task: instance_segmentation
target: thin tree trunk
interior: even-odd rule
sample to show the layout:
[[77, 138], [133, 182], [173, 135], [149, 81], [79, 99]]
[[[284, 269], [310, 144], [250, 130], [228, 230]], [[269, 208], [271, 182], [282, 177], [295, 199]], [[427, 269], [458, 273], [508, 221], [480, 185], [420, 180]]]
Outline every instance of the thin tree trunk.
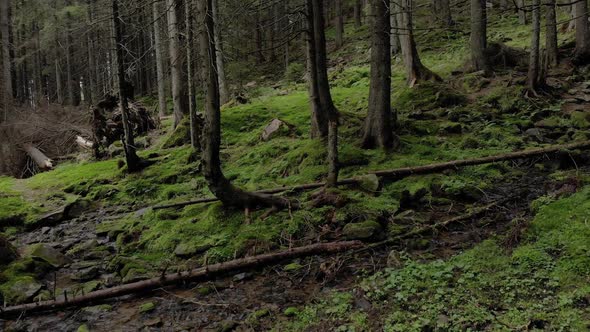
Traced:
[[576, 27], [576, 48], [574, 58], [576, 64], [585, 64], [590, 63], [590, 33], [588, 19], [588, 5], [586, 0], [580, 0], [574, 4], [577, 17], [575, 21]]
[[183, 0], [167, 0], [169, 33], [170, 41], [169, 46], [170, 50], [172, 93], [174, 109], [174, 120], [173, 127], [176, 128], [179, 124], [184, 116], [189, 113], [189, 104], [187, 86], [187, 76], [184, 70], [184, 65], [185, 57], [183, 52], [184, 48], [183, 38], [181, 32], [181, 21], [183, 17], [182, 13], [183, 9]]
[[395, 139], [393, 131], [394, 126], [391, 108], [391, 74], [390, 35], [391, 27], [390, 23], [391, 17], [389, 8], [386, 2], [382, 0], [371, 0], [372, 13], [375, 13], [373, 23], [371, 57], [371, 77], [368, 114], [365, 122], [363, 140], [362, 144], [364, 148], [371, 148], [378, 147], [388, 149], [392, 148], [395, 143]]
[[307, 0], [307, 52], [308, 81], [309, 87], [309, 96], [311, 112], [311, 138], [327, 138], [328, 134], [328, 120], [326, 114], [322, 109], [320, 103], [319, 98], [317, 74], [318, 70], [317, 65], [316, 53], [315, 32], [313, 16], [313, 7], [312, 0]]
[[[517, 11], [518, 11], [519, 24], [524, 25], [526, 25], [528, 22], [527, 18], [526, 5], [526, 0], [517, 0], [517, 2], [516, 2], [518, 7]], [[485, 2], [484, 5], [485, 7]]]
[[[65, 48], [66, 58], [66, 83], [67, 93], [68, 99], [67, 104], [73, 106], [77, 105], [76, 98], [74, 82], [75, 80], [73, 75], [72, 46], [73, 40], [71, 34], [71, 14], [67, 11], [65, 20], [66, 22], [66, 34], [65, 38], [66, 42]], [[72, 4], [69, 1], [65, 4], [70, 5]]]
[[335, 39], [336, 41], [336, 45], [339, 49], [343, 44], [344, 28], [344, 22], [343, 5], [342, 0], [335, 0], [335, 25], [336, 35]]
[[114, 33], [114, 41], [116, 53], [117, 73], [118, 83], [119, 105], [121, 113], [124, 133], [123, 141], [125, 156], [127, 164], [128, 172], [135, 172], [141, 170], [141, 162], [136, 153], [136, 149], [132, 129], [129, 121], [127, 93], [125, 90], [127, 84], [125, 80], [125, 74], [123, 48], [122, 42], [123, 38], [123, 30], [119, 9], [118, 0], [112, 0], [112, 9]]
[[165, 42], [162, 35], [162, 29], [163, 20], [165, 23], [165, 16], [163, 16], [160, 10], [160, 2], [156, 0], [153, 3], [153, 9], [152, 7], [154, 26], [154, 41], [156, 68], [158, 95], [158, 101], [159, 117], [165, 117], [167, 108], [166, 80], [164, 60], [164, 53], [163, 49]]
[[202, 61], [202, 77], [205, 81], [205, 117], [202, 136], [202, 162], [204, 176], [212, 193], [224, 204], [244, 208], [254, 208], [260, 206], [269, 206], [277, 208], [288, 208], [292, 206], [288, 200], [267, 195], [246, 192], [232, 185], [222, 172], [220, 156], [221, 132], [221, 117], [218, 78], [216, 67], [215, 37], [212, 9], [212, 0], [198, 0], [199, 7], [198, 11], [201, 17], [200, 27], [203, 27], [199, 37], [199, 46], [204, 57]]
[[487, 45], [487, 25], [486, 4], [485, 0], [471, 0], [471, 34], [470, 38], [471, 60], [472, 69], [475, 71], [483, 70], [487, 72], [491, 69], [489, 66], [485, 52]]
[[[188, 46], [186, 50], [187, 60], [187, 70], [188, 74], [187, 77], [189, 105], [190, 135], [192, 148], [196, 151], [200, 149], [199, 134], [200, 127], [199, 127], [197, 115], [197, 109], [195, 92], [194, 73], [194, 63], [193, 48]], [[193, 31], [192, 0], [185, 0], [185, 15], [186, 23], [185, 21], [187, 40], [187, 45], [193, 45], [194, 36]]]
[[221, 25], [219, 13], [219, 0], [213, 0], [213, 16], [215, 27], [215, 44], [216, 58], [219, 83], [220, 95], [220, 101], [222, 105], [229, 103], [230, 97], [225, 71], [225, 65], [223, 49], [223, 42], [221, 30]]
[[360, 0], [355, 0], [354, 5], [354, 14], [355, 26], [356, 28], [360, 28], [362, 25], [362, 1]]
[[540, 52], [540, 27], [541, 23], [540, 6], [540, 0], [533, 0], [532, 17], [532, 28], [531, 47], [530, 52], [529, 67], [527, 79], [528, 88], [531, 93], [536, 94], [537, 90], [539, 87], [540, 58], [539, 56]]
[[317, 84], [320, 108], [320, 111], [326, 114], [328, 121], [328, 167], [327, 186], [331, 187], [336, 185], [339, 171], [338, 158], [338, 129], [339, 113], [335, 106], [331, 95], [327, 70], [327, 53], [326, 48], [325, 25], [323, 12], [324, 8], [323, 0], [312, 0], [313, 10], [313, 21], [315, 49], [315, 54], [317, 70]]
[[2, 85], [4, 89], [2, 94], [4, 107], [4, 116], [5, 120], [9, 108], [13, 101], [13, 89], [12, 85], [13, 81], [12, 74], [12, 69], [10, 55], [10, 41], [9, 39], [10, 23], [9, 11], [10, 1], [6, 0], [0, 1], [0, 29], [2, 49], [1, 48], [2, 60]]
[[411, 87], [420, 81], [439, 81], [442, 79], [437, 75], [424, 66], [420, 60], [413, 34], [412, 11], [413, 13], [413, 0], [400, 0], [401, 7], [397, 6], [398, 18], [398, 23], [402, 32], [400, 36], [401, 47], [407, 74], [407, 84]]
[[555, 0], [548, 0], [545, 6], [546, 12], [546, 46], [545, 46], [547, 54], [547, 65], [550, 67], [555, 67], [559, 64], [559, 59], [557, 33], [556, 8], [556, 4]]
[[438, 0], [441, 2], [439, 3], [440, 9], [440, 20], [443, 25], [443, 26], [448, 27], [452, 26], [453, 24], [452, 14], [451, 13], [450, 0]]
[[390, 12], [390, 18], [391, 32], [390, 36], [391, 52], [392, 56], [400, 53], [401, 49], [400, 40], [396, 10], [395, 2], [396, 0], [391, 0], [389, 4]]

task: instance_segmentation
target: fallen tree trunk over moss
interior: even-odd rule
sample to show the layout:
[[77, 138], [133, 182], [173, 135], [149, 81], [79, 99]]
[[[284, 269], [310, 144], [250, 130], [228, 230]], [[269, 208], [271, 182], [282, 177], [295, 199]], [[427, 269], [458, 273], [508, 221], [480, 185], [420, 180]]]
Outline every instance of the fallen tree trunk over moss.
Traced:
[[234, 272], [266, 266], [286, 260], [317, 255], [338, 253], [361, 247], [363, 243], [356, 241], [348, 241], [344, 242], [336, 242], [315, 244], [307, 246], [292, 248], [288, 250], [272, 253], [253, 256], [221, 263], [210, 265], [189, 271], [163, 275], [159, 277], [137, 282], [92, 292], [81, 296], [69, 298], [64, 294], [60, 299], [0, 308], [0, 317], [17, 316], [26, 313], [40, 312], [72, 307], [79, 307], [107, 299], [154, 290], [162, 287], [179, 284], [186, 281], [203, 281], [210, 280], [218, 276]]
[[49, 170], [53, 168], [52, 160], [37, 148], [30, 144], [23, 144], [23, 148], [29, 157], [36, 163], [40, 170]]
[[[544, 148], [534, 149], [503, 154], [493, 156], [445, 162], [413, 167], [407, 167], [389, 170], [374, 171], [369, 172], [379, 177], [395, 180], [414, 175], [420, 175], [438, 173], [447, 170], [492, 163], [497, 162], [537, 157], [558, 152], [567, 150], [586, 149], [590, 149], [590, 140], [575, 143], [551, 146]], [[325, 182], [319, 182], [287, 187], [282, 187], [257, 191], [254, 193], [265, 194], [276, 194], [286, 192], [293, 192], [317, 189], [325, 186]], [[218, 198], [204, 198], [195, 200], [164, 205], [158, 205], [153, 207], [154, 210], [170, 208], [178, 208], [198, 204], [209, 203], [218, 201]], [[338, 186], [351, 185], [359, 184], [362, 181], [358, 178], [350, 178], [342, 180], [337, 183]]]

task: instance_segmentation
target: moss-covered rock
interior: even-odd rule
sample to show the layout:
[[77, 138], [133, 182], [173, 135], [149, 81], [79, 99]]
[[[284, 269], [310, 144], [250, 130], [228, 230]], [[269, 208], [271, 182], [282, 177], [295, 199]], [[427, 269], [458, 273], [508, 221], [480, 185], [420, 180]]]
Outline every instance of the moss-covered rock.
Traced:
[[190, 123], [188, 118], [184, 118], [178, 125], [166, 140], [162, 147], [165, 149], [182, 146], [191, 143], [190, 132]]
[[17, 254], [16, 250], [12, 244], [0, 234], [0, 265], [4, 265], [10, 263], [16, 259], [17, 258]]
[[46, 244], [36, 244], [28, 249], [30, 257], [39, 260], [43, 261], [47, 263], [53, 267], [58, 268], [68, 264], [72, 262], [72, 260], [57, 250]]
[[156, 309], [156, 304], [153, 302], [149, 302], [142, 304], [139, 308], [139, 313], [147, 313], [152, 311]]
[[44, 286], [32, 277], [28, 276], [22, 276], [20, 277], [16, 277], [10, 280], [6, 283], [0, 286], [0, 291], [2, 295], [7, 303], [12, 304], [23, 303], [31, 301], [39, 292], [42, 288]]
[[366, 221], [364, 222], [354, 223], [350, 223], [346, 225], [343, 229], [342, 233], [344, 237], [350, 240], [365, 240], [365, 241], [382, 239], [384, 235], [383, 228], [378, 222], [374, 221]]

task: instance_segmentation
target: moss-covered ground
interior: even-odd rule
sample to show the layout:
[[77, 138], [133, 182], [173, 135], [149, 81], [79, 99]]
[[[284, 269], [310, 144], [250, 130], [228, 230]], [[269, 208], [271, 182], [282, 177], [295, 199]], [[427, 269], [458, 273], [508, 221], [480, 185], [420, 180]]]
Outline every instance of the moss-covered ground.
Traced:
[[[190, 147], [163, 148], [170, 134], [163, 130], [164, 136], [140, 155], [156, 162], [139, 174], [126, 174], [117, 160], [70, 162], [26, 180], [0, 178], [0, 226], [8, 236], [22, 232], [25, 224], [33, 227], [39, 216], [79, 196], [90, 200], [98, 206], [121, 207], [128, 215], [99, 224], [96, 231], [116, 237], [116, 252], [109, 258], [122, 277], [130, 271], [152, 275], [169, 265], [180, 266], [216, 262], [316, 241], [327, 227], [335, 235], [349, 222], [389, 220], [408, 197], [420, 192], [427, 197], [419, 204], [431, 204], [442, 196], [432, 194], [435, 187], [452, 207], [453, 198], [466, 196], [473, 199], [503, 179], [522, 176], [526, 172], [507, 163], [473, 167], [441, 174], [412, 177], [384, 185], [376, 192], [345, 187], [336, 192], [349, 203], [342, 207], [311, 206], [313, 192], [293, 195], [305, 208], [274, 213], [262, 220], [265, 211], [253, 211], [249, 216], [216, 203], [175, 209], [135, 211], [148, 206], [211, 196]], [[375, 318], [386, 331], [459, 330], [511, 330], [526, 329], [583, 330], [588, 328], [590, 289], [589, 231], [590, 191], [587, 186], [571, 197], [537, 200], [534, 211], [539, 211], [516, 248], [506, 249], [501, 237], [489, 239], [469, 250], [445, 260], [425, 261], [402, 255], [403, 266], [366, 275], [353, 287], [363, 291], [376, 308], [371, 314], [355, 309], [352, 291], [336, 291], [286, 313], [276, 331], [305, 330], [321, 325], [339, 326], [338, 331], [367, 331]], [[336, 64], [330, 69], [333, 97], [342, 115], [340, 158], [343, 177], [363, 175], [370, 171], [476, 157], [589, 138], [590, 134], [587, 117], [562, 113], [559, 99], [524, 99], [522, 86], [507, 84], [520, 73], [507, 69], [492, 80], [472, 74], [451, 75], [468, 60], [467, 36], [464, 32], [439, 31], [418, 35], [424, 64], [445, 78], [443, 83], [423, 83], [411, 89], [406, 87], [402, 64], [398, 58], [393, 67], [393, 103], [398, 115], [401, 147], [393, 152], [360, 150], [360, 130], [367, 108], [369, 77], [367, 30], [347, 26], [347, 45], [329, 54]], [[223, 150], [222, 157], [224, 172], [237, 186], [252, 190], [321, 181], [327, 172], [325, 147], [320, 141], [309, 139], [310, 119], [306, 86], [297, 80], [297, 68], [274, 88], [254, 87], [247, 105], [227, 104], [222, 111]], [[527, 47], [530, 28], [519, 26], [513, 16], [491, 20], [490, 37], [514, 47]], [[276, 117], [296, 127], [293, 132], [262, 142], [262, 129]], [[22, 261], [12, 264], [2, 276], [5, 289], [21, 278], [35, 277], [28, 269], [18, 269]], [[180, 248], [196, 253], [189, 263], [173, 253]], [[554, 134], [550, 138], [530, 129], [547, 130]], [[562, 34], [561, 43], [571, 39], [571, 34]], [[388, 232], [395, 235], [398, 230], [389, 226]], [[459, 28], [469, 22], [458, 22]], [[552, 169], [544, 169], [549, 177]]]

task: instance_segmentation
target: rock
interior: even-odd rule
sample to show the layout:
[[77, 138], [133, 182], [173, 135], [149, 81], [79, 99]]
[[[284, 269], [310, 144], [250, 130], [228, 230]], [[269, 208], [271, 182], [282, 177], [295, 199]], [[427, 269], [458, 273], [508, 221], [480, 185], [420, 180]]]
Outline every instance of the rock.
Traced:
[[217, 331], [220, 332], [228, 332], [233, 331], [238, 327], [239, 323], [235, 321], [229, 320], [221, 322], [220, 326]]
[[346, 225], [343, 229], [342, 233], [344, 237], [350, 240], [378, 240], [383, 238], [384, 234], [382, 226], [378, 222], [374, 221], [367, 221], [363, 222], [355, 223], [350, 223]]
[[95, 278], [99, 275], [99, 271], [98, 267], [94, 266], [79, 271], [70, 276], [71, 280], [76, 281], [82, 281], [82, 282], [91, 280]]
[[46, 262], [55, 268], [59, 268], [71, 263], [72, 260], [53, 248], [48, 245], [44, 244], [38, 244], [33, 246], [30, 250], [30, 256], [36, 259]]
[[541, 130], [537, 128], [531, 128], [527, 130], [524, 132], [525, 136], [533, 138], [539, 141], [543, 141], [543, 135]]
[[86, 324], [84, 324], [78, 327], [77, 332], [90, 332], [90, 330]]
[[81, 243], [75, 246], [67, 252], [68, 255], [72, 255], [72, 256], [80, 254], [84, 254], [90, 251], [96, 247], [98, 246], [98, 242], [96, 239], [92, 239]]
[[369, 311], [372, 309], [372, 304], [363, 296], [355, 296], [354, 301], [354, 306], [362, 311], [368, 312]]
[[292, 317], [296, 316], [299, 312], [299, 309], [295, 307], [289, 307], [284, 310], [283, 314], [288, 317]]
[[160, 317], [158, 317], [151, 319], [147, 320], [144, 322], [144, 326], [149, 327], [158, 327], [163, 325], [163, 323]]
[[82, 289], [85, 295], [86, 294], [97, 290], [101, 287], [102, 283], [99, 281], [93, 280], [94, 281], [90, 281], [82, 285]]
[[174, 253], [177, 257], [186, 258], [192, 257], [199, 254], [203, 253], [210, 249], [212, 246], [208, 244], [197, 246], [191, 243], [180, 243], [176, 248], [174, 252]]
[[32, 224], [31, 228], [47, 227], [54, 226], [58, 224], [65, 219], [65, 208], [65, 207], [46, 214], [39, 218], [36, 222]]
[[33, 278], [28, 276], [20, 277], [17, 279], [12, 280], [0, 286], [0, 291], [5, 300], [9, 304], [14, 304], [30, 302], [40, 291], [42, 289], [43, 285], [38, 282]]
[[51, 230], [51, 228], [49, 227], [42, 227], [41, 232], [41, 233], [45, 235], [49, 233]]
[[132, 268], [128, 270], [123, 279], [123, 283], [130, 283], [143, 280], [148, 279], [148, 277], [145, 272], [141, 269]]
[[0, 236], [0, 265], [3, 265], [8, 264], [15, 260], [17, 258], [17, 254], [16, 250], [8, 240], [7, 240], [2, 236]]
[[75, 201], [67, 205], [64, 209], [64, 217], [68, 219], [76, 218], [80, 217], [83, 213], [89, 210], [91, 205], [89, 200], [84, 199], [76, 199]]
[[99, 305], [88, 307], [83, 308], [82, 311], [88, 314], [92, 314], [97, 315], [111, 311], [112, 311], [113, 307], [111, 305], [105, 304], [101, 304], [103, 305]]
[[370, 192], [376, 192], [379, 190], [380, 186], [380, 181], [378, 176], [374, 174], [370, 174], [364, 176], [356, 177], [359, 182], [359, 186], [363, 189]]
[[252, 88], [257, 86], [257, 82], [255, 81], [250, 81], [252, 82], [248, 82], [245, 86], [247, 88]]
[[238, 282], [250, 279], [252, 278], [252, 275], [250, 273], [244, 272], [242, 273], [241, 273], [234, 275], [233, 280], [234, 282]]
[[279, 136], [287, 136], [292, 134], [294, 130], [294, 127], [281, 120], [277, 119], [274, 119], [266, 126], [261, 135], [262, 141], [267, 141], [274, 137]]
[[139, 313], [141, 314], [150, 312], [156, 309], [156, 304], [152, 302], [148, 302], [143, 304], [139, 307]]

